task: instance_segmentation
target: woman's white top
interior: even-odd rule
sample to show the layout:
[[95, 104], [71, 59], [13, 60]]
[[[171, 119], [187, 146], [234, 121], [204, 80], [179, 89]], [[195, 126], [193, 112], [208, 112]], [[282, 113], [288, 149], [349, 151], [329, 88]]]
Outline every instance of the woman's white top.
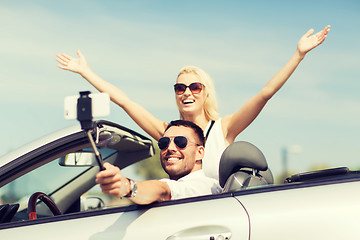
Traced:
[[[202, 163], [202, 167], [204, 172], [206, 176], [213, 178], [217, 180], [219, 179], [219, 164], [221, 156], [226, 147], [225, 139], [223, 133], [221, 123], [221, 118], [216, 121], [211, 129], [205, 144], [205, 154]], [[211, 124], [211, 120], [205, 129], [204, 134], [206, 134]]]

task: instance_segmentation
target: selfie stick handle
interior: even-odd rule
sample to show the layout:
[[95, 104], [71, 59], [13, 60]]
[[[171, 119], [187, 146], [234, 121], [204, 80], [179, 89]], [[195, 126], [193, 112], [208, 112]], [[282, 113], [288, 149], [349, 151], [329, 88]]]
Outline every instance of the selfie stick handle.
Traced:
[[102, 162], [103, 164], [103, 160], [101, 155], [97, 149], [97, 148], [91, 134], [93, 130], [88, 130], [87, 133], [87, 135], [89, 139], [95, 154], [99, 167], [100, 167], [100, 171], [105, 170], [105, 167], [104, 169]]

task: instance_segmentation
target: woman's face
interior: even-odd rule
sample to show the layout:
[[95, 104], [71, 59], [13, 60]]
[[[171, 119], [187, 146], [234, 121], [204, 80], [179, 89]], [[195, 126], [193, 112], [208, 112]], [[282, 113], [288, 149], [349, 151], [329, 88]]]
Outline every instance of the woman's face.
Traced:
[[[184, 93], [180, 94], [179, 95], [175, 93], [176, 101], [178, 108], [180, 112], [183, 116], [187, 114], [202, 114], [203, 112], [203, 107], [205, 100], [205, 96], [204, 85], [203, 88], [201, 92], [199, 93], [192, 93], [188, 86]], [[176, 83], [181, 83], [186, 85], [187, 86], [193, 83], [197, 82], [201, 82], [199, 78], [196, 74], [190, 73], [182, 73], [177, 79]]]

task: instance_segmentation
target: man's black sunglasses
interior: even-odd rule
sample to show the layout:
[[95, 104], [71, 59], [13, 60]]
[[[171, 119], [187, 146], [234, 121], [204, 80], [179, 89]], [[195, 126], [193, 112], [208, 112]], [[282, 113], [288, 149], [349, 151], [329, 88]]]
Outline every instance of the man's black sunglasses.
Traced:
[[159, 149], [164, 150], [168, 147], [171, 141], [171, 139], [173, 139], [175, 144], [178, 148], [183, 149], [189, 144], [187, 143], [191, 143], [197, 146], [200, 146], [200, 144], [195, 143], [188, 141], [188, 139], [186, 137], [182, 136], [177, 136], [175, 137], [170, 137], [172, 138], [167, 137], [163, 137], [159, 139], [158, 143]]

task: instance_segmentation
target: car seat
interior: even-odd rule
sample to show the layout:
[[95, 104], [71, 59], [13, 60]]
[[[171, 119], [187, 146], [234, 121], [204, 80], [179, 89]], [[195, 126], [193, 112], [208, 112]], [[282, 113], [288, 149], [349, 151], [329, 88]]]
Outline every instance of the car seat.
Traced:
[[245, 189], [249, 187], [271, 184], [273, 184], [273, 177], [263, 153], [254, 145], [248, 142], [243, 141], [239, 141], [231, 144], [226, 148], [221, 157], [219, 169], [219, 182], [224, 192], [232, 192], [238, 190]]

